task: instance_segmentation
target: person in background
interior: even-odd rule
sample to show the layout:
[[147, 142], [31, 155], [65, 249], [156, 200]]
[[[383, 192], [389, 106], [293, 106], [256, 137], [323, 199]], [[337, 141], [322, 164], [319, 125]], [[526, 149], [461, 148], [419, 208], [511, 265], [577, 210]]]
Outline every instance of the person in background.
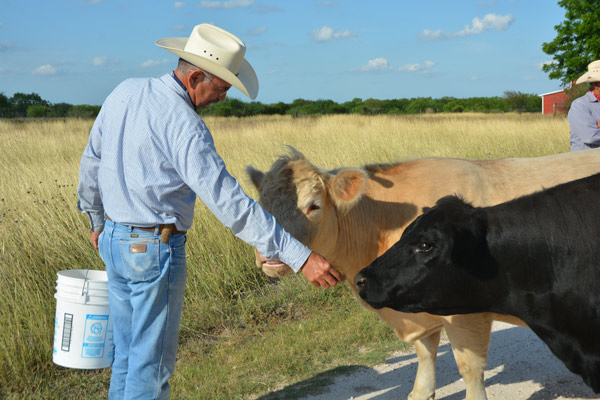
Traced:
[[108, 274], [109, 306], [114, 332], [115, 358], [112, 366], [109, 399], [163, 399], [169, 396], [169, 380], [174, 370], [187, 271], [185, 250], [186, 232], [192, 224], [195, 200], [197, 195], [217, 218], [237, 236], [270, 258], [280, 260], [303, 274], [312, 284], [327, 289], [344, 280], [341, 274], [322, 257], [299, 242], [277, 224], [274, 218], [244, 193], [238, 182], [229, 174], [221, 157], [217, 154], [211, 134], [195, 110], [223, 100], [232, 85], [253, 100], [258, 93], [258, 81], [254, 70], [246, 60], [244, 43], [232, 34], [209, 23], [195, 26], [189, 38], [169, 38], [158, 40], [155, 44], [179, 56], [179, 63], [175, 70], [158, 78], [128, 79], [118, 85], [106, 99], [92, 128], [80, 164], [78, 191], [78, 209], [88, 214], [91, 222], [91, 242], [98, 248]]
[[568, 120], [570, 127], [570, 139], [571, 151], [581, 150], [600, 147], [600, 60], [592, 61], [588, 66], [588, 71], [576, 80], [576, 84], [585, 83], [589, 83], [589, 90], [585, 95], [575, 99], [572, 103], [568, 113]]

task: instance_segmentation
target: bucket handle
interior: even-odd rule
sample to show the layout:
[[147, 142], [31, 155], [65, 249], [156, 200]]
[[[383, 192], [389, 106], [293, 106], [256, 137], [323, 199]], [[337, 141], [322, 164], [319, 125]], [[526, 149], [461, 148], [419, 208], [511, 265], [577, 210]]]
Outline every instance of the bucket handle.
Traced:
[[84, 296], [85, 286], [85, 285], [87, 281], [87, 276], [90, 269], [91, 265], [96, 253], [96, 250], [94, 249], [92, 256], [88, 264], [84, 278], [83, 286], [82, 289], [81, 296]]

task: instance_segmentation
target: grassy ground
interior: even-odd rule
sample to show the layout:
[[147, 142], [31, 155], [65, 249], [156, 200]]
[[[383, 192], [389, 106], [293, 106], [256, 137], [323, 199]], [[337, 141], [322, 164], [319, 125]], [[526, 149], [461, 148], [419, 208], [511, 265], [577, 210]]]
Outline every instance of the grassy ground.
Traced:
[[[254, 267], [253, 251], [219, 224], [200, 203], [188, 239], [189, 271], [177, 367], [172, 380], [172, 399], [206, 399], [295, 398], [298, 390], [317, 390], [334, 373], [341, 373], [356, 365], [372, 365], [380, 362], [393, 350], [402, 348], [387, 326], [355, 301], [346, 285], [325, 291], [310, 286], [300, 275], [273, 282]], [[52, 363], [56, 271], [86, 267], [93, 251], [89, 242], [87, 217], [75, 210], [79, 160], [93, 121], [82, 120], [17, 122], [0, 120], [0, 335], [0, 399], [57, 399], [106, 398], [110, 370], [84, 371], [61, 368]], [[238, 177], [251, 196], [256, 195], [242, 173], [247, 163], [264, 170], [290, 145], [303, 152], [313, 163], [325, 168], [412, 159], [427, 156], [486, 158], [535, 156], [568, 151], [568, 125], [565, 119], [528, 115], [439, 114], [435, 115], [391, 117], [337, 116], [310, 118], [271, 117], [207, 119], [218, 149], [233, 175]], [[104, 269], [100, 260], [96, 257], [92, 269]]]

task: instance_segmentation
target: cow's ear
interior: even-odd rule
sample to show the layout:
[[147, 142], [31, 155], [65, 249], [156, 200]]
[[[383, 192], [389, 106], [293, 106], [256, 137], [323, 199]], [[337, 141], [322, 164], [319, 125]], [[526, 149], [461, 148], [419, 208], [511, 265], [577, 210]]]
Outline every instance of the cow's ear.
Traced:
[[245, 169], [247, 175], [250, 180], [254, 186], [258, 189], [259, 189], [263, 182], [265, 178], [265, 173], [256, 169], [252, 166], [248, 164]]
[[454, 240], [452, 252], [452, 262], [464, 268], [472, 275], [482, 279], [489, 279], [493, 277], [497, 274], [497, 264], [490, 253], [487, 240], [487, 220], [484, 214], [479, 212], [475, 209], [471, 209], [453, 223], [454, 229]]
[[366, 172], [360, 169], [343, 169], [336, 174], [330, 181], [330, 192], [338, 208], [347, 209], [351, 207], [358, 201], [364, 192], [367, 184], [368, 178]]

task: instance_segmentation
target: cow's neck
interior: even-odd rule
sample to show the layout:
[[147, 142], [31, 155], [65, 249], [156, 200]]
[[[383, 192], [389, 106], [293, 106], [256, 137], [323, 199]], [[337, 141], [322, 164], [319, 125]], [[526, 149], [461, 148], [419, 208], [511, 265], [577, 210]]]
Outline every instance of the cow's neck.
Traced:
[[398, 240], [403, 230], [416, 214], [415, 207], [404, 203], [384, 202], [365, 196], [348, 212], [342, 215], [338, 215], [338, 237], [333, 252], [330, 256], [330, 260], [348, 279], [352, 279], [361, 270], [382, 254]]

